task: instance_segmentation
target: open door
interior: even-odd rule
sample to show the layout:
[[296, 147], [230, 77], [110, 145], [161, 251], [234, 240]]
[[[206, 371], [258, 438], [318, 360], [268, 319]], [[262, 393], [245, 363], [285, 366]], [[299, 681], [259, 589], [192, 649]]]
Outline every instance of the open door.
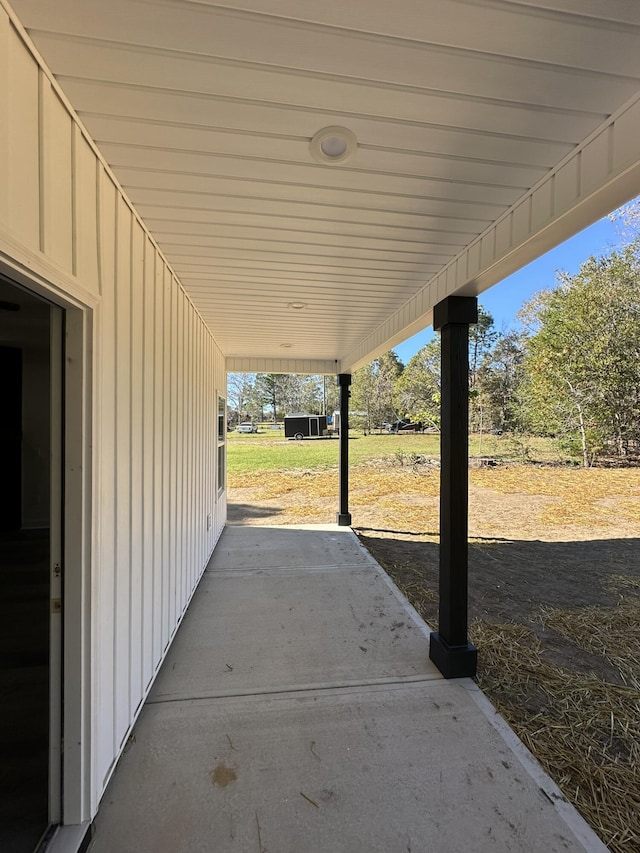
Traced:
[[0, 849], [5, 853], [31, 853], [42, 848], [60, 818], [61, 707], [62, 681], [61, 652], [62, 603], [61, 555], [62, 551], [62, 336], [63, 311], [22, 288], [0, 277], [0, 379], [3, 401], [0, 429], [0, 463], [2, 470], [0, 516], [0, 735]]
[[0, 490], [0, 531], [4, 532], [19, 529], [21, 525], [22, 479], [22, 350], [15, 346], [0, 346], [0, 375], [2, 384], [3, 414], [0, 420], [0, 459], [2, 459], [2, 478], [3, 484]]

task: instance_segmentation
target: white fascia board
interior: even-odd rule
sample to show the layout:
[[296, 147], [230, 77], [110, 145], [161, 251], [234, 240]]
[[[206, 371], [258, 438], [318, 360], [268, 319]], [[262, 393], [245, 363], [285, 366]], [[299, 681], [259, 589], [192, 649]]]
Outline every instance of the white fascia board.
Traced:
[[332, 360], [316, 360], [276, 358], [232, 357], [227, 357], [225, 364], [227, 373], [258, 373], [328, 375], [336, 375], [339, 371], [339, 362]]
[[640, 92], [635, 97], [608, 119], [495, 222], [354, 349], [341, 358], [340, 371], [347, 372], [354, 370], [431, 324], [433, 306], [449, 295], [478, 295], [626, 202], [640, 194]]

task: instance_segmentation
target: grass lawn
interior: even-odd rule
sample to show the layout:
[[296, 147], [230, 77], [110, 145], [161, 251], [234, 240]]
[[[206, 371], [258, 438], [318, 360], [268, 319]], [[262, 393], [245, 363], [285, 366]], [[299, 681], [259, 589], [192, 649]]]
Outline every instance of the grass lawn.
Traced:
[[[553, 442], [497, 436], [471, 437], [471, 463], [469, 507], [469, 597], [470, 637], [479, 647], [478, 682], [508, 722], [612, 851], [626, 853], [640, 849], [640, 468], [584, 470], [559, 455]], [[355, 533], [432, 627], [437, 625], [439, 492], [438, 435], [357, 435], [350, 438], [350, 505]], [[338, 439], [289, 441], [267, 429], [255, 435], [228, 434], [229, 523], [258, 524], [325, 523], [334, 521], [338, 497]], [[477, 464], [479, 459], [493, 461], [491, 466]]]
[[[230, 474], [271, 470], [330, 469], [338, 464], [339, 438], [296, 440], [284, 438], [282, 431], [261, 428], [257, 434], [228, 433], [228, 470]], [[439, 455], [439, 435], [425, 434], [384, 434], [364, 436], [357, 432], [351, 432], [349, 444], [350, 464], [354, 466], [386, 459], [411, 464], [411, 456], [424, 456], [436, 459]], [[527, 459], [542, 462], [568, 461], [549, 440], [535, 438], [515, 439], [509, 436], [473, 435], [470, 441], [469, 452], [472, 457], [486, 457], [503, 461], [523, 461]]]

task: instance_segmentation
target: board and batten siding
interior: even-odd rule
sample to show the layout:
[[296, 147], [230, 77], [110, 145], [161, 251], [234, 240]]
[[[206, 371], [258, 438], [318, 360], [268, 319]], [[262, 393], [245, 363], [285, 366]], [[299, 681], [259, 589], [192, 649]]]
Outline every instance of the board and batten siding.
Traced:
[[0, 257], [38, 275], [56, 302], [68, 298], [90, 315], [93, 352], [90, 365], [93, 427], [90, 433], [92, 484], [90, 594], [91, 607], [90, 698], [91, 765], [86, 818], [95, 815], [101, 794], [226, 521], [226, 494], [216, 489], [218, 395], [227, 396], [224, 356], [151, 238], [9, 12], [0, 2]]

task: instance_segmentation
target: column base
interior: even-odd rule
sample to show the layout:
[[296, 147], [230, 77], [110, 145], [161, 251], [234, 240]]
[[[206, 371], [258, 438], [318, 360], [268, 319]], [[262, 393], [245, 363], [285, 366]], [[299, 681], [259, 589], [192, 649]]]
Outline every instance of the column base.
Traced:
[[350, 513], [342, 513], [338, 512], [336, 515], [336, 521], [337, 525], [342, 526], [351, 526], [352, 522], [352, 517]]
[[429, 656], [446, 679], [468, 677], [475, 676], [477, 669], [477, 648], [470, 643], [462, 646], [449, 646], [437, 632], [433, 632], [430, 636], [430, 647]]

